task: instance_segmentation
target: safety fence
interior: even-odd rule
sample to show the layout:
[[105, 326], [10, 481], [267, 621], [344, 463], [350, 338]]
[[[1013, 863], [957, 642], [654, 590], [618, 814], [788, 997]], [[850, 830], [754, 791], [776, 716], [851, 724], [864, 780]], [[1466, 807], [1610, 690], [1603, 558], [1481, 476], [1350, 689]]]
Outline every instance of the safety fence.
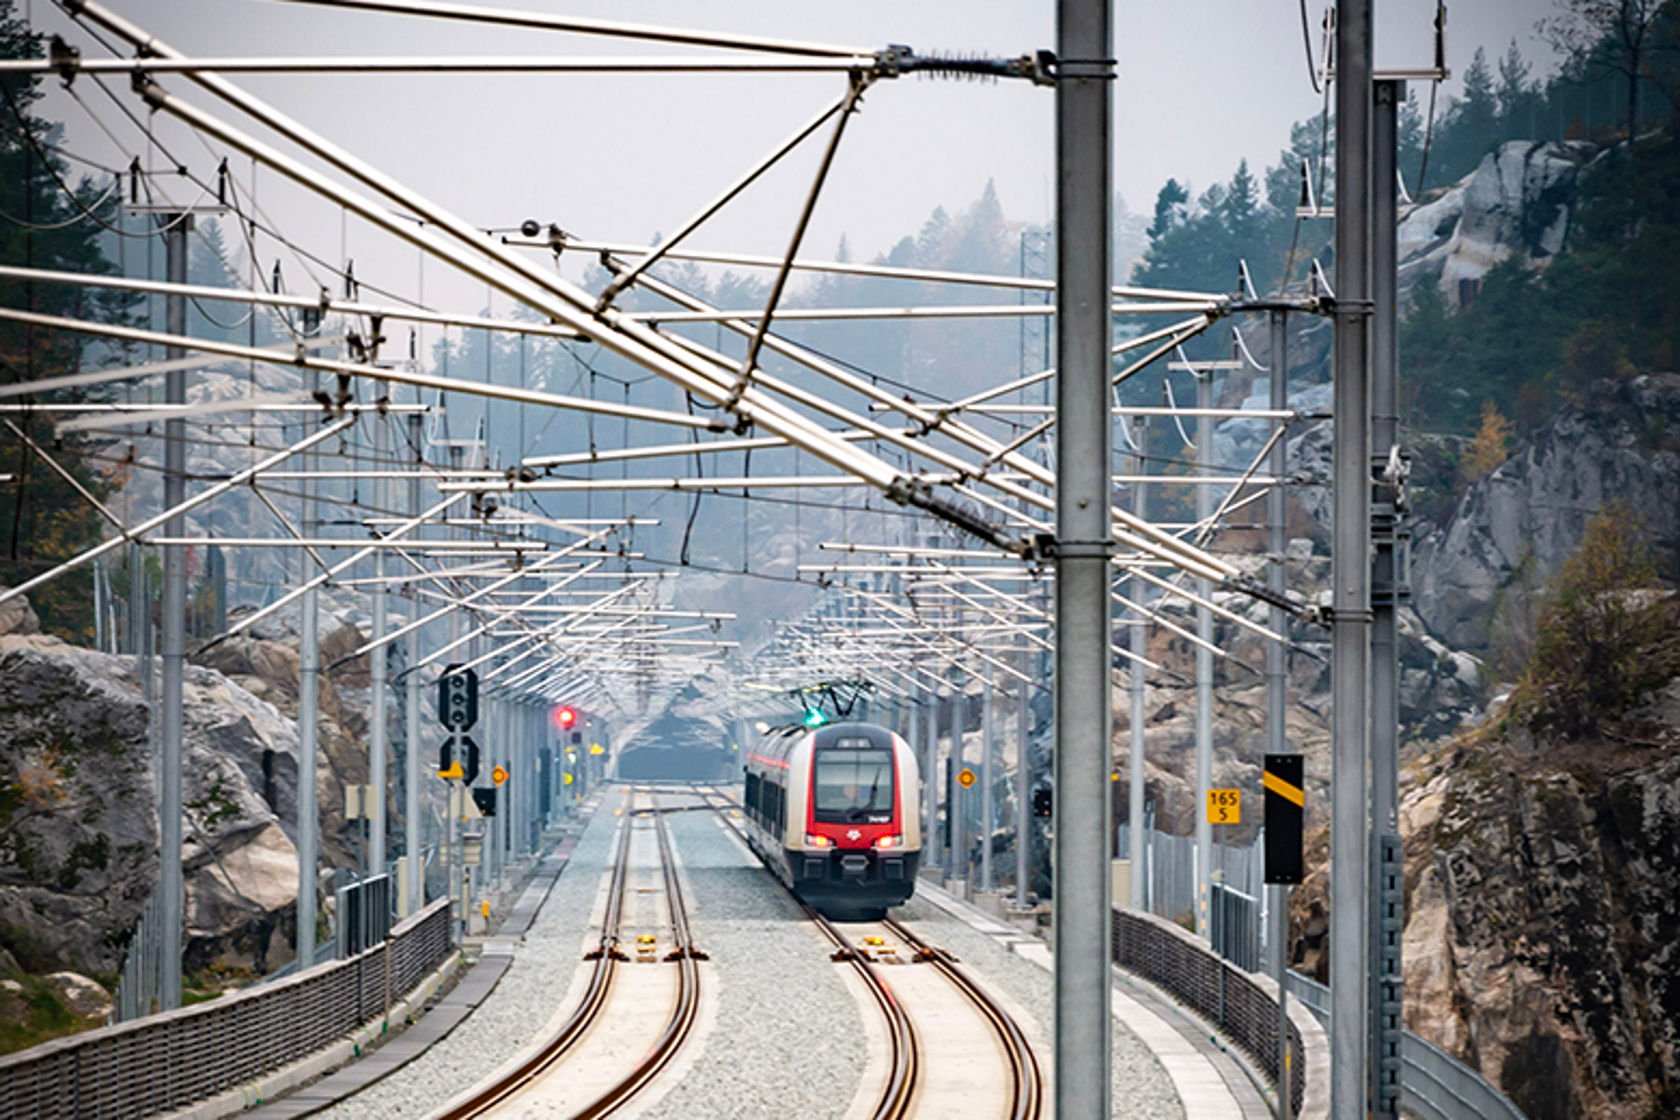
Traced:
[[291, 977], [199, 1005], [150, 1016], [51, 1042], [0, 1059], [0, 1116], [104, 1120], [134, 1120], [180, 1109], [217, 1093], [231, 1090], [301, 1059], [385, 1014], [395, 999], [412, 990], [446, 961], [452, 950], [448, 901], [440, 899], [392, 929], [389, 939], [347, 959], [317, 965]]
[[147, 902], [128, 947], [115, 992], [112, 1021], [119, 1022], [129, 1021], [152, 1013], [159, 993], [162, 949], [160, 895], [154, 892]]
[[334, 924], [336, 955], [339, 959], [347, 959], [386, 939], [391, 928], [393, 880], [390, 874], [378, 874], [338, 887], [335, 894]]
[[[1245, 971], [1216, 956], [1205, 943], [1165, 919], [1136, 911], [1116, 909], [1113, 914], [1113, 963], [1164, 990], [1230, 1039], [1274, 1086], [1278, 1080], [1278, 1001], [1271, 980]], [[1325, 1056], [1321, 1047], [1316, 1055], [1305, 1048], [1300, 1024], [1292, 1021], [1289, 1028], [1291, 1052], [1299, 1057], [1293, 1062], [1290, 1091], [1295, 1115], [1307, 1118], [1328, 1114], [1328, 1068], [1321, 1068]]]
[[[1133, 856], [1130, 825], [1118, 825], [1118, 855], [1132, 860], [1133, 873], [1142, 875], [1144, 886], [1144, 909], [1172, 922], [1191, 919], [1196, 911], [1197, 855], [1194, 837], [1174, 835], [1149, 827], [1144, 828], [1142, 850]], [[1248, 847], [1214, 843], [1212, 861], [1215, 881], [1256, 901], [1264, 896], [1263, 849], [1259, 842]], [[1263, 925], [1259, 909], [1254, 914], [1257, 938]]]
[[[1474, 1070], [1410, 1031], [1405, 1031], [1401, 1042], [1401, 1103], [1403, 1111], [1426, 1120], [1462, 1120], [1469, 1117], [1485, 1120], [1526, 1120], [1523, 1112], [1504, 1094]], [[1328, 987], [1306, 976], [1291, 972], [1286, 979], [1290, 993], [1328, 1029], [1330, 1004]]]

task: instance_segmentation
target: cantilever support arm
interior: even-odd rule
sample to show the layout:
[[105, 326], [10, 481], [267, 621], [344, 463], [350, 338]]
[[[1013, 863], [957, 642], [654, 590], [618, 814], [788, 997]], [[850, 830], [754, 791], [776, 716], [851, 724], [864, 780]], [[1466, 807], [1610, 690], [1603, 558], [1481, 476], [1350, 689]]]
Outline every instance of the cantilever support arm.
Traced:
[[307, 438], [291, 445], [145, 521], [124, 533], [89, 549], [32, 578], [0, 592], [0, 604], [13, 599], [69, 571], [79, 568], [126, 543], [166, 524], [171, 518], [185, 513], [248, 482], [263, 471], [344, 431], [356, 422], [356, 417], [345, 417], [333, 422]]
[[795, 260], [849, 120], [854, 113], [869, 82], [869, 78], [859, 70], [850, 74], [848, 91], [838, 107], [838, 118], [795, 226], [788, 249], [777, 272], [764, 310], [751, 337], [736, 380], [725, 403], [731, 410], [749, 386], [766, 333], [769, 329]]

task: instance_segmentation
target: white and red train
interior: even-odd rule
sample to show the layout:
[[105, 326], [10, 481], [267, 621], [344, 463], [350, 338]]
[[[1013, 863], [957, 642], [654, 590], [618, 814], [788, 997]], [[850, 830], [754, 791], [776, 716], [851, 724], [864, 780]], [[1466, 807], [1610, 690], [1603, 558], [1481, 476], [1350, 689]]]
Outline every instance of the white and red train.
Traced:
[[922, 851], [918, 764], [907, 742], [888, 728], [869, 723], [843, 722], [814, 728], [794, 727], [770, 731], [746, 760], [744, 802], [748, 841], [768, 867], [801, 898], [829, 916], [876, 917], [912, 896]]

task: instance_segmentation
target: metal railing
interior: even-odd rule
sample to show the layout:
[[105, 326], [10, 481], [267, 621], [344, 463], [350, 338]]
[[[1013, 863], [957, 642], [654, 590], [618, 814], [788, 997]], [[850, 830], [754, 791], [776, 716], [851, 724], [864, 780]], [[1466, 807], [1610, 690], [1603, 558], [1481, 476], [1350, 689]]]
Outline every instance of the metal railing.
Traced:
[[[1145, 909], [1170, 921], [1191, 920], [1196, 912], [1196, 847], [1194, 837], [1169, 834], [1147, 826], [1143, 831], [1142, 851], [1133, 856], [1130, 825], [1118, 825], [1118, 850], [1120, 858], [1131, 858], [1135, 874], [1142, 874], [1145, 885]], [[1249, 846], [1213, 844], [1214, 881], [1252, 898], [1261, 899], [1264, 895], [1262, 846], [1258, 842]]]
[[1213, 951], [1239, 968], [1249, 972], [1259, 972], [1262, 966], [1261, 905], [1256, 897], [1221, 883], [1214, 883], [1211, 888], [1210, 938]]
[[392, 888], [393, 878], [388, 874], [377, 874], [337, 888], [335, 895], [335, 936], [336, 956], [340, 959], [348, 959], [386, 939], [390, 933], [393, 907]]
[[[1244, 1052], [1266, 1079], [1276, 1086], [1278, 1075], [1277, 998], [1268, 983], [1216, 956], [1206, 944], [1163, 918], [1134, 911], [1117, 909], [1113, 913], [1113, 963], [1163, 989], [1205, 1021], [1216, 1027]], [[1293, 1063], [1290, 1089], [1294, 1115], [1301, 1115], [1308, 1091], [1309, 1068], [1299, 1026], [1290, 1023], [1290, 1051], [1301, 1059]], [[1328, 1070], [1313, 1070], [1310, 1075], [1322, 1080], [1328, 1077]]]
[[[1474, 1070], [1416, 1034], [1406, 1030], [1401, 1039], [1401, 1101], [1403, 1110], [1426, 1120], [1462, 1120], [1476, 1117], [1485, 1120], [1526, 1120], [1524, 1113], [1504, 1094]], [[1299, 1000], [1328, 1030], [1329, 1008], [1329, 987], [1299, 973], [1289, 972], [1287, 981], [1290, 995]]]
[[446, 960], [452, 950], [447, 900], [438, 900], [392, 930], [389, 939], [348, 959], [321, 964], [286, 979], [195, 1006], [138, 1019], [40, 1045], [0, 1059], [0, 1116], [66, 1120], [133, 1120], [177, 1110], [291, 1064], [385, 1014], [396, 996], [410, 991]]
[[154, 891], [147, 903], [126, 951], [113, 1002], [112, 1022], [125, 1022], [153, 1013], [158, 999], [161, 956], [159, 897]]

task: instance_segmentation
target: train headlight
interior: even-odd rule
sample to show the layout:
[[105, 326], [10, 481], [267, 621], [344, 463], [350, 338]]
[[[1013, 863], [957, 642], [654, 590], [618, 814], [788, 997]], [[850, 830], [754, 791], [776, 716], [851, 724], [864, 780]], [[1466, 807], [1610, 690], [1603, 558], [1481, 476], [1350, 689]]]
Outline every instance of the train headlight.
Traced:
[[888, 849], [900, 846], [902, 840], [902, 836], [886, 835], [878, 838], [875, 846], [879, 849]]
[[829, 837], [811, 834], [805, 834], [805, 842], [808, 847], [823, 848], [829, 847], [833, 842]]

